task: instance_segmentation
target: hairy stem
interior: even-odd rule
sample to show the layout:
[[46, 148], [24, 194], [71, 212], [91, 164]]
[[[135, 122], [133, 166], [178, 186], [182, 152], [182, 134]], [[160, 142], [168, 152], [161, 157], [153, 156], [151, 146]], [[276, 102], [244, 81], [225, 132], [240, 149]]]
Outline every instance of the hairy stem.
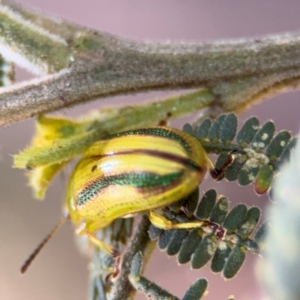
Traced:
[[[212, 89], [218, 97], [215, 101], [215, 105], [219, 106], [224, 110], [241, 110], [254, 101], [287, 88], [292, 88], [299, 85], [300, 71], [300, 37], [299, 32], [264, 37], [257, 39], [243, 39], [234, 41], [203, 43], [161, 43], [134, 41], [78, 26], [67, 26], [68, 22], [64, 21], [61, 27], [67, 27], [67, 32], [62, 29], [61, 40], [67, 36], [66, 45], [62, 44], [63, 48], [57, 48], [56, 56], [62, 58], [61, 64], [55, 65], [55, 69], [60, 71], [37, 81], [33, 80], [24, 84], [2, 90], [0, 94], [0, 125], [6, 125], [29, 118], [36, 115], [96, 99], [114, 95], [161, 89], [168, 89], [206, 86]], [[59, 31], [56, 23], [48, 17], [34, 17], [34, 13], [25, 12], [13, 5], [13, 14], [9, 13], [2, 24], [15, 29], [9, 33], [0, 30], [0, 38], [3, 44], [8, 48], [17, 46], [23, 56], [35, 63], [35, 59], [41, 56], [39, 51], [49, 44], [49, 57], [41, 61], [52, 66], [53, 56], [51, 50], [53, 39], [53, 31], [59, 38]], [[34, 22], [42, 22], [45, 28], [51, 32], [42, 37], [36, 36], [34, 29], [31, 38], [12, 39], [12, 33], [19, 30], [30, 33]], [[6, 0], [0, 7], [5, 16], [6, 7], [10, 2]], [[34, 39], [35, 51], [31, 46]], [[18, 17], [14, 18], [16, 10]], [[29, 54], [26, 49], [32, 49]]]
[[135, 233], [127, 247], [126, 252], [123, 254], [121, 270], [120, 274], [113, 286], [112, 290], [108, 296], [108, 300], [117, 300], [132, 299], [136, 291], [131, 284], [129, 280], [129, 276], [131, 267], [131, 263], [135, 254], [142, 251], [144, 258], [145, 256], [144, 265], [147, 260], [151, 254], [154, 248], [155, 242], [150, 241], [148, 234], [148, 230], [150, 223], [148, 218], [145, 214], [138, 225]]

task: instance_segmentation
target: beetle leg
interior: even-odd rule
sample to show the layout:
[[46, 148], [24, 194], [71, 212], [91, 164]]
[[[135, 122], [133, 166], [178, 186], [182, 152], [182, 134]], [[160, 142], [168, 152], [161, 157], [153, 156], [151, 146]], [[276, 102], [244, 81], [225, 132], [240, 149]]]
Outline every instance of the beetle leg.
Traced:
[[152, 224], [157, 227], [161, 229], [167, 230], [174, 229], [187, 229], [198, 228], [202, 226], [204, 222], [202, 221], [192, 222], [180, 223], [174, 224], [163, 216], [152, 210], [151, 210], [148, 215], [149, 215], [149, 219]]
[[237, 149], [235, 149], [230, 152], [229, 153], [227, 159], [223, 165], [220, 169], [214, 168], [211, 169], [210, 173], [213, 179], [217, 179], [217, 180], [225, 173], [227, 169], [232, 163], [234, 159], [234, 154], [240, 151]]
[[121, 255], [120, 254], [119, 251], [115, 248], [109, 245], [98, 239], [91, 233], [87, 231], [85, 233], [88, 237], [91, 242], [95, 245], [109, 254], [113, 257], [117, 257]]
[[79, 224], [81, 225], [76, 229], [76, 233], [79, 235], [87, 235], [87, 236], [92, 243], [98, 247], [103, 250], [107, 253], [114, 257], [118, 257], [120, 254], [118, 250], [102, 241], [99, 239], [92, 233], [87, 229], [87, 224], [83, 222], [83, 223]]

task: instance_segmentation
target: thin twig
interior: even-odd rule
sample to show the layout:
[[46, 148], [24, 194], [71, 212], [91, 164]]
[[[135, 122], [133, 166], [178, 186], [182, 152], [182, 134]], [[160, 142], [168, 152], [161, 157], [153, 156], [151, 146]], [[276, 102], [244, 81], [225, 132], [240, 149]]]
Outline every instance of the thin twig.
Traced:
[[145, 257], [144, 264], [154, 248], [155, 243], [150, 241], [148, 234], [148, 230], [150, 223], [148, 218], [145, 214], [138, 225], [135, 233], [126, 249], [126, 251], [123, 255], [120, 275], [114, 284], [112, 290], [108, 296], [108, 300], [117, 300], [132, 299], [135, 291], [130, 282], [128, 277], [130, 273], [131, 263], [133, 258], [135, 254], [141, 251]]

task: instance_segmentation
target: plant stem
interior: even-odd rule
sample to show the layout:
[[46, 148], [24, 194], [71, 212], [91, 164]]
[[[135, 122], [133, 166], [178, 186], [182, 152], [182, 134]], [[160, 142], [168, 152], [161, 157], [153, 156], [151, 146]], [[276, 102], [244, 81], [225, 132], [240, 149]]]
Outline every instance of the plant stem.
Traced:
[[[12, 21], [14, 30], [26, 30], [26, 24], [38, 23], [45, 19], [44, 27], [50, 32], [41, 37], [32, 30], [32, 25], [28, 25], [28, 32], [33, 31], [31, 38], [26, 38], [15, 41], [12, 37], [13, 29], [8, 33], [4, 30], [0, 31], [0, 42], [5, 44], [7, 48], [12, 48], [11, 54], [16, 49], [27, 59], [33, 63], [38, 62], [37, 57], [42, 59], [42, 63], [53, 67], [52, 47], [53, 33], [68, 43], [57, 49], [56, 55], [62, 59], [54, 69], [60, 71], [37, 80], [31, 80], [26, 83], [2, 90], [0, 94], [0, 125], [4, 126], [19, 121], [44, 113], [99, 98], [120, 94], [162, 89], [175, 89], [191, 87], [210, 87], [217, 96], [215, 104], [224, 110], [239, 111], [254, 101], [287, 88], [293, 88], [300, 84], [300, 36], [299, 32], [264, 37], [255, 39], [201, 43], [161, 43], [134, 41], [79, 26], [71, 26], [64, 20], [61, 36], [56, 24], [47, 17], [34, 17], [34, 13], [25, 12], [21, 14], [28, 22], [22, 22], [13, 19], [14, 15], [9, 14], [9, 18], [3, 24], [7, 27]], [[40, 51], [45, 45], [45, 40], [49, 45], [49, 57], [45, 58], [40, 55]], [[4, 4], [0, 4], [0, 9], [5, 16], [5, 6], [11, 2], [6, 0]], [[32, 48], [33, 39], [36, 50]], [[29, 54], [26, 49], [33, 49]], [[19, 6], [18, 13], [23, 10]]]
[[108, 300], [117, 300], [132, 299], [136, 291], [131, 284], [128, 277], [130, 273], [131, 263], [135, 254], [141, 251], [144, 257], [144, 265], [146, 264], [147, 260], [151, 254], [154, 249], [155, 243], [150, 240], [148, 234], [148, 230], [150, 223], [148, 218], [145, 214], [141, 220], [137, 227], [136, 231], [126, 249], [126, 251], [123, 255], [122, 262], [121, 271], [119, 276], [114, 284], [112, 289], [108, 296]]

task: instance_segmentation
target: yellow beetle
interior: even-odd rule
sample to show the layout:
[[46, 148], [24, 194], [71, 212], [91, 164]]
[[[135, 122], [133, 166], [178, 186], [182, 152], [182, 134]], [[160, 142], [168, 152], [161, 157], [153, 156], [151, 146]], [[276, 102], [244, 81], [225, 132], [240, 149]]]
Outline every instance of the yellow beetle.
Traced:
[[200, 227], [204, 222], [194, 222], [173, 224], [158, 213], [156, 209], [177, 201], [190, 194], [202, 180], [207, 170], [211, 169], [216, 178], [224, 171], [216, 171], [206, 152], [199, 141], [189, 134], [178, 130], [166, 127], [153, 127], [143, 129], [131, 130], [111, 136], [94, 144], [86, 151], [74, 170], [69, 182], [66, 201], [70, 219], [78, 226], [77, 233], [88, 235], [91, 241], [110, 254], [116, 254], [111, 246], [104, 243], [96, 238], [92, 233], [110, 224], [114, 219], [142, 212], [147, 212], [152, 223], [156, 226], [163, 229], [188, 228]]
[[[213, 178], [217, 178], [224, 173], [227, 167], [231, 164], [235, 150], [230, 153], [227, 160], [221, 169], [215, 169], [206, 152], [199, 141], [189, 134], [172, 128], [164, 127], [147, 128], [127, 131], [110, 136], [93, 144], [84, 154], [72, 173], [68, 186], [66, 199], [67, 215], [77, 227], [76, 232], [81, 235], [87, 235], [90, 241], [108, 253], [114, 256], [119, 255], [118, 251], [111, 246], [96, 238], [94, 234], [98, 230], [108, 225], [117, 218], [127, 217], [137, 213], [147, 212], [151, 223], [161, 229], [196, 228], [206, 224], [216, 229], [218, 235], [221, 239], [224, 233], [219, 226], [208, 221], [200, 221], [174, 224], [160, 214], [159, 209], [185, 197], [195, 190], [209, 169]], [[59, 223], [34, 251], [21, 268], [23, 274], [42, 248], [66, 219], [65, 218]]]

